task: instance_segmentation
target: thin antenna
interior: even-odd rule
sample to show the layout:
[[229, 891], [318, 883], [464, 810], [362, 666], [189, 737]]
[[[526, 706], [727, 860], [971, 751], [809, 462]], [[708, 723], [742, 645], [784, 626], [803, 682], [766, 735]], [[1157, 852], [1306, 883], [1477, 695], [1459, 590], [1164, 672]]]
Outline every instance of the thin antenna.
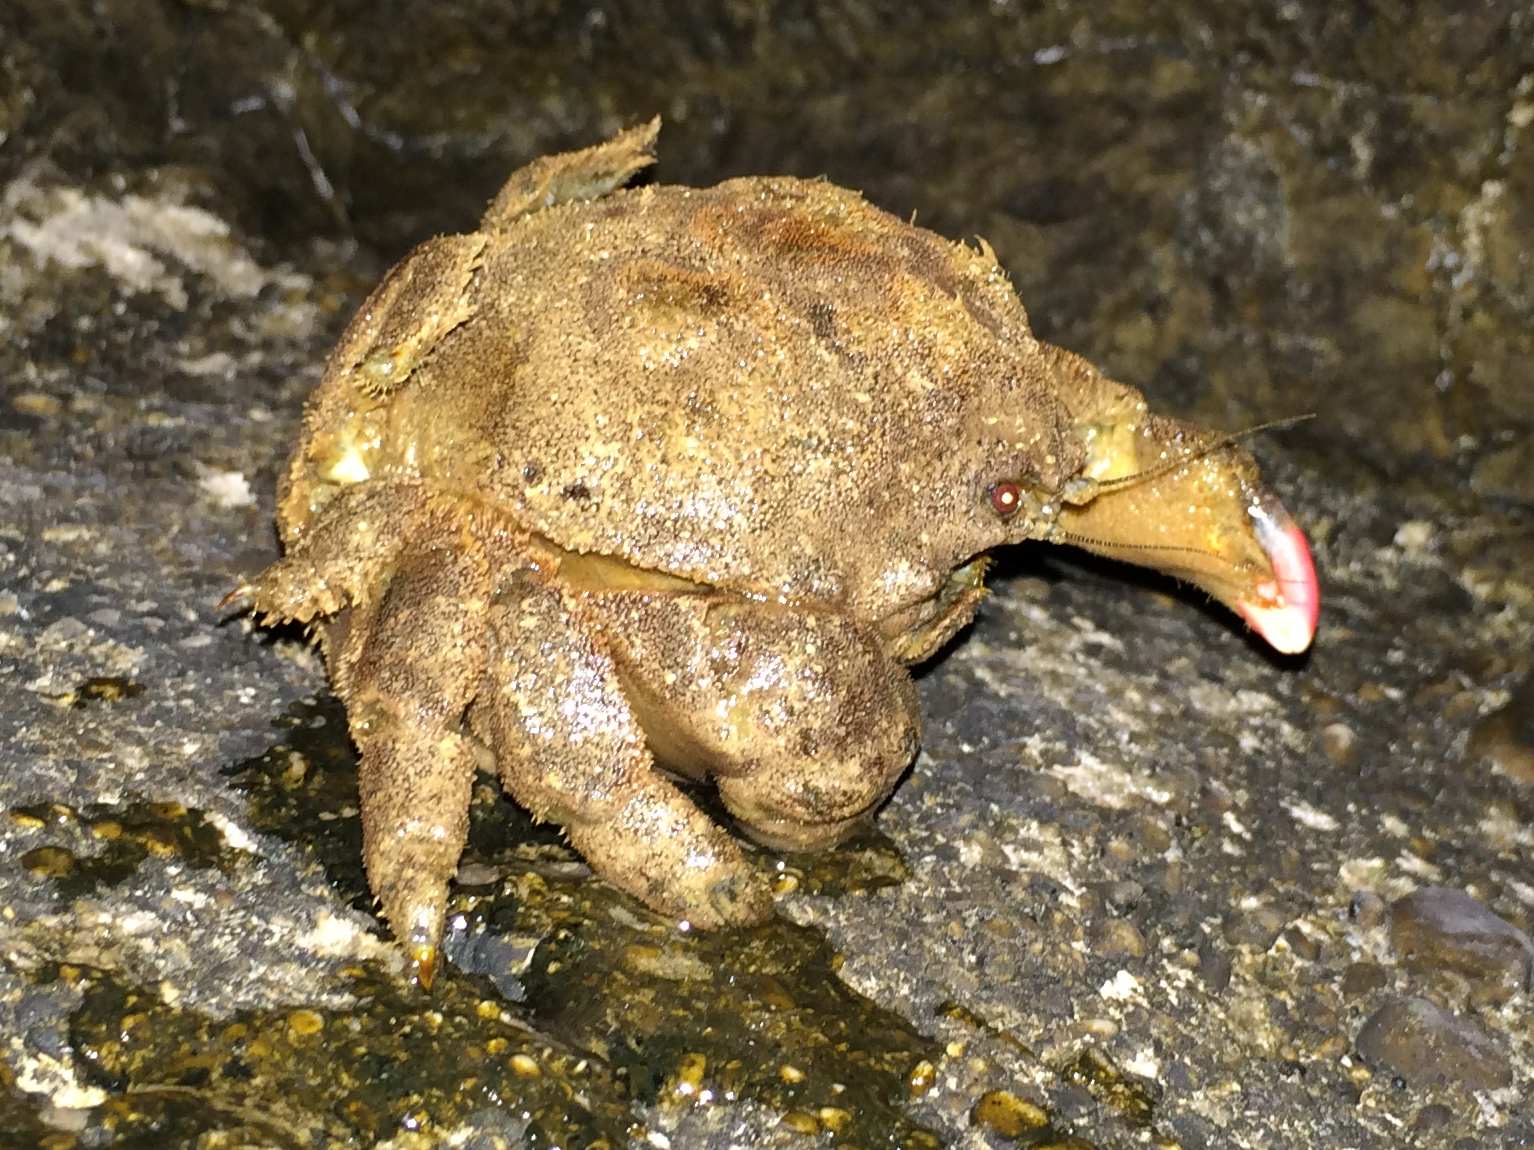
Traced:
[[1144, 471], [1099, 482], [1095, 494], [1101, 494], [1156, 478], [1264, 431], [1286, 429], [1315, 418], [1317, 413], [1311, 412], [1261, 423], [1239, 431], [1226, 434], [1205, 445], [1176, 458], [1164, 462]]

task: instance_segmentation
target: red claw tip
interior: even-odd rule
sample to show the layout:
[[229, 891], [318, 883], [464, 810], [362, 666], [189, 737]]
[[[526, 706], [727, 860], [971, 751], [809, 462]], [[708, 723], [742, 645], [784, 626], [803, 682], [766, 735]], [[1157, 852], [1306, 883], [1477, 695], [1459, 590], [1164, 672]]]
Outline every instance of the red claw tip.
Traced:
[[1297, 654], [1306, 650], [1313, 640], [1319, 616], [1320, 594], [1314, 563], [1304, 534], [1277, 502], [1270, 497], [1261, 497], [1249, 509], [1257, 540], [1268, 556], [1272, 572], [1271, 577], [1258, 583], [1252, 595], [1237, 602], [1236, 609], [1249, 626], [1276, 650], [1286, 654]]

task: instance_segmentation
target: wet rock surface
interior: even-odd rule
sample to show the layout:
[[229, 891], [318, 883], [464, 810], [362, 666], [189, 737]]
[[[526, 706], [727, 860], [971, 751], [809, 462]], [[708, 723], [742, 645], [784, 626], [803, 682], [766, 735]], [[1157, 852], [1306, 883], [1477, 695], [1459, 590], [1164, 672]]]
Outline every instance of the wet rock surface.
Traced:
[[[616, 5], [204, 3], [133, 0], [94, 6], [17, 1], [0, 8], [0, 1021], [0, 1145], [427, 1145], [918, 1146], [1518, 1146], [1534, 1144], [1527, 941], [1534, 909], [1529, 697], [1534, 641], [1534, 510], [1524, 464], [1534, 422], [1534, 17], [1527, 5], [1039, 6]], [[1275, 661], [1195, 596], [1128, 570], [1040, 550], [1005, 556], [982, 619], [920, 681], [928, 722], [924, 754], [866, 839], [820, 858], [757, 857], [784, 895], [780, 922], [733, 938], [686, 936], [590, 880], [576, 856], [483, 785], [455, 902], [449, 968], [430, 997], [411, 989], [370, 911], [360, 868], [353, 759], [321, 669], [301, 637], [218, 623], [214, 603], [271, 557], [274, 479], [323, 356], [369, 285], [415, 239], [466, 226], [513, 165], [659, 112], [667, 118], [659, 179], [700, 184], [749, 171], [824, 174], [938, 230], [990, 240], [1044, 336], [1085, 353], [1178, 413], [1229, 428], [1314, 410], [1318, 418], [1255, 447], [1315, 545], [1326, 599], [1319, 645], [1308, 659]]]

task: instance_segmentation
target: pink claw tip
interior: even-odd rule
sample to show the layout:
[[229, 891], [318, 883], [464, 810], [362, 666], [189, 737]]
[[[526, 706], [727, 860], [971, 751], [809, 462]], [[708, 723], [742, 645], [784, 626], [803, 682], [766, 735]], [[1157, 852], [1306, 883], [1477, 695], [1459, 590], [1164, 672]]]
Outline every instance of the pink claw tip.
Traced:
[[1248, 624], [1278, 652], [1295, 655], [1306, 650], [1313, 640], [1319, 616], [1320, 594], [1314, 563], [1304, 533], [1273, 498], [1265, 496], [1255, 501], [1249, 509], [1257, 539], [1270, 561], [1272, 576], [1257, 585], [1252, 595], [1237, 602], [1236, 610]]

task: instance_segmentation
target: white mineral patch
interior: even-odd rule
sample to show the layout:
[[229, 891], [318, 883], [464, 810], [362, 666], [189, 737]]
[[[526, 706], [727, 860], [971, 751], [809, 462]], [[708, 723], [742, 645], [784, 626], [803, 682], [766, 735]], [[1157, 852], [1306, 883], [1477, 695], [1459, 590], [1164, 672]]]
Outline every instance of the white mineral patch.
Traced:
[[1394, 543], [1406, 553], [1416, 555], [1430, 548], [1434, 538], [1434, 528], [1432, 523], [1422, 520], [1407, 520], [1400, 524], [1394, 536]]
[[1436, 884], [1443, 882], [1443, 872], [1438, 866], [1411, 852], [1403, 852], [1396, 858], [1397, 865], [1404, 871], [1428, 882]]
[[1036, 871], [1045, 875], [1075, 896], [1077, 887], [1072, 875], [1073, 865], [1067, 845], [1058, 827], [1032, 820], [1017, 823], [1017, 834], [999, 844], [1010, 866], [1016, 869]]
[[227, 845], [233, 849], [253, 854], [258, 852], [258, 845], [255, 839], [245, 830], [226, 816], [216, 811], [207, 813], [205, 817], [220, 833]]
[[1113, 978], [1103, 983], [1098, 992], [1103, 998], [1115, 1001], [1125, 1001], [1141, 998], [1141, 983], [1129, 972], [1121, 968]]
[[1339, 825], [1333, 816], [1301, 800], [1289, 800], [1282, 803], [1284, 808], [1296, 822], [1310, 829], [1325, 832], [1335, 832]]
[[1149, 1047], [1140, 1049], [1134, 1056], [1123, 1063], [1123, 1068], [1131, 1073], [1150, 1080], [1159, 1080], [1160, 1062]]
[[1406, 837], [1410, 832], [1409, 827], [1398, 816], [1387, 814], [1381, 817], [1381, 826], [1388, 833], [1397, 837]]
[[1375, 890], [1383, 879], [1387, 868], [1386, 863], [1378, 857], [1347, 859], [1339, 869], [1339, 878], [1344, 888], [1351, 890]]
[[101, 1105], [108, 1099], [106, 1093], [97, 1087], [80, 1085], [72, 1067], [46, 1054], [33, 1054], [29, 1053], [17, 1069], [16, 1084], [24, 1093], [46, 1095], [54, 1107], [63, 1110], [84, 1109]]
[[232, 239], [226, 222], [205, 210], [175, 202], [129, 195], [116, 200], [67, 187], [41, 187], [24, 179], [13, 182], [0, 200], [0, 238], [14, 240], [40, 263], [51, 262], [73, 270], [99, 266], [132, 291], [159, 293], [174, 309], [186, 308], [188, 299], [180, 268], [212, 279], [224, 295], [252, 298], [269, 282], [301, 282], [292, 272], [275, 273], [261, 267]]
[[1075, 764], [1051, 766], [1050, 773], [1064, 782], [1068, 789], [1082, 798], [1111, 809], [1125, 809], [1139, 802], [1145, 801], [1164, 806], [1173, 797], [1171, 792], [1156, 785], [1147, 778], [1116, 764], [1105, 763], [1087, 751], [1079, 751]]
[[1534, 826], [1523, 824], [1510, 809], [1500, 806], [1491, 808], [1478, 824], [1489, 844], [1502, 851], [1511, 851], [1515, 849], [1534, 850]]
[[381, 959], [388, 961], [397, 956], [397, 948], [381, 942], [348, 918], [323, 911], [317, 915], [313, 926], [296, 939], [297, 945], [316, 954], [328, 957]]
[[248, 482], [241, 471], [206, 471], [200, 476], [199, 485], [203, 491], [210, 495], [218, 506], [225, 508], [236, 508], [250, 506], [255, 503], [255, 498]]

